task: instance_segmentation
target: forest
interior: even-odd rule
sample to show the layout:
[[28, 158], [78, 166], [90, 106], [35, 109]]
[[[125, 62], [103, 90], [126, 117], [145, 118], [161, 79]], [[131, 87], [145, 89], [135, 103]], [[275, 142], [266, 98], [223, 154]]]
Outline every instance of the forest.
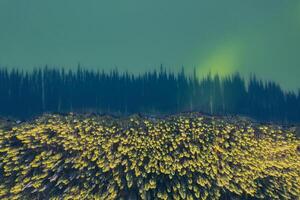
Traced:
[[31, 121], [13, 125], [9, 128], [0, 129], [0, 199], [6, 200], [17, 199], [70, 199], [75, 200], [90, 199], [151, 200], [155, 199], [166, 200], [172, 199], [177, 200], [256, 200], [261, 199], [284, 200], [295, 200], [300, 198], [300, 162], [299, 158], [300, 148], [300, 141], [292, 127], [284, 127], [271, 124], [258, 124], [236, 118], [230, 121], [226, 117], [204, 116], [200, 114], [180, 114], [172, 115], [162, 118], [156, 118], [134, 115], [127, 117], [117, 118], [105, 115], [82, 115], [71, 113], [67, 115], [45, 114]]
[[233, 115], [246, 116], [263, 122], [296, 123], [300, 122], [300, 92], [285, 91], [275, 82], [258, 80], [254, 75], [247, 81], [237, 73], [226, 77], [209, 74], [203, 78], [198, 78], [196, 71], [189, 75], [182, 69], [180, 73], [167, 72], [163, 66], [157, 71], [146, 72], [138, 75], [134, 75], [127, 72], [121, 73], [116, 70], [108, 72], [83, 69], [79, 65], [76, 70], [69, 70], [44, 67], [35, 69], [29, 72], [15, 69], [0, 68], [0, 116], [11, 117], [19, 119], [26, 119], [46, 112], [57, 113], [79, 112], [119, 114], [124, 115], [136, 113], [149, 114], [168, 114], [192, 111], [215, 115]]

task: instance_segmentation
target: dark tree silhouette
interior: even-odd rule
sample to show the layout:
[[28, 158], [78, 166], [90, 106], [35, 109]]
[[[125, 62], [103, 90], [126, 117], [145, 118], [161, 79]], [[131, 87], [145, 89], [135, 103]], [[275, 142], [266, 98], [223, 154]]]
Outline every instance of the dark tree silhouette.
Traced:
[[204, 78], [199, 80], [196, 75], [196, 69], [190, 77], [185, 72], [183, 67], [179, 74], [168, 72], [161, 66], [159, 71], [148, 72], [135, 76], [126, 72], [121, 74], [115, 69], [108, 73], [83, 69], [79, 66], [75, 71], [61, 69], [43, 68], [36, 69], [31, 72], [26, 72], [14, 69], [10, 70], [4, 68], [0, 68], [0, 115], [19, 118], [28, 118], [46, 112], [89, 112], [123, 114], [139, 113], [164, 114], [187, 111], [198, 111], [210, 114], [243, 115], [264, 121], [273, 121], [287, 123], [300, 122], [300, 92], [284, 92], [279, 85], [273, 82], [262, 82], [253, 75], [247, 83], [238, 73], [224, 78], [209, 74]]

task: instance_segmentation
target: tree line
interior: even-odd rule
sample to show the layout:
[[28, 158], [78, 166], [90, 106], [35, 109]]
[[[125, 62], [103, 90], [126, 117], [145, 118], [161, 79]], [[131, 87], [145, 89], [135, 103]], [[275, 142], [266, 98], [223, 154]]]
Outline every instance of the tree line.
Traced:
[[205, 77], [200, 79], [196, 76], [196, 71], [191, 75], [187, 75], [183, 69], [178, 73], [167, 72], [162, 66], [160, 70], [134, 75], [127, 72], [121, 73], [116, 70], [108, 72], [83, 69], [79, 67], [75, 70], [55, 69], [46, 67], [35, 69], [30, 72], [15, 69], [9, 70], [5, 68], [0, 68], [0, 116], [13, 117], [23, 119], [35, 116], [45, 112], [86, 112], [120, 114], [142, 113], [149, 114], [166, 114], [189, 111], [198, 111], [209, 114], [220, 115], [241, 115], [264, 121], [273, 121], [287, 123], [300, 122], [300, 93], [283, 91], [279, 85], [274, 82], [264, 82], [253, 76], [246, 82], [238, 73], [225, 77], [213, 76], [209, 74]]

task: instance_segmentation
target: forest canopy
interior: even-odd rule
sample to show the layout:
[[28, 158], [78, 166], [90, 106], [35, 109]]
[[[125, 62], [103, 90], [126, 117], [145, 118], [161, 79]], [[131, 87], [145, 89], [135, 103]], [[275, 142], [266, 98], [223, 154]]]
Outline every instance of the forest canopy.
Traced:
[[197, 76], [195, 71], [192, 75], [187, 75], [182, 67], [181, 73], [166, 72], [163, 67], [158, 71], [147, 72], [139, 75], [134, 75], [127, 72], [121, 73], [115, 70], [109, 72], [88, 70], [80, 67], [75, 70], [56, 69], [44, 67], [36, 69], [30, 72], [13, 69], [0, 68], [0, 116], [11, 117], [23, 119], [47, 112], [61, 113], [74, 112], [85, 112], [119, 114], [145, 113], [150, 114], [166, 114], [189, 111], [197, 111], [209, 114], [220, 115], [241, 115], [264, 121], [274, 121], [282, 123], [292, 123], [300, 121], [300, 93], [283, 91], [279, 85], [274, 82], [265, 82], [253, 76], [247, 82], [238, 73], [225, 77], [208, 75], [200, 80]]

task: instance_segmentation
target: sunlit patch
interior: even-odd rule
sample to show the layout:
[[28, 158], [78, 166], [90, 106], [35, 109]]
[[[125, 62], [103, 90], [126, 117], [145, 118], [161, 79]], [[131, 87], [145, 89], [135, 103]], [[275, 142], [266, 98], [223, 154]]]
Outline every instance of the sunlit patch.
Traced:
[[197, 70], [198, 77], [202, 77], [208, 74], [209, 73], [212, 75], [218, 74], [221, 76], [226, 76], [234, 73], [238, 71], [239, 66], [241, 62], [242, 56], [242, 46], [240, 42], [230, 42], [232, 43], [219, 44], [221, 45], [214, 50], [216, 51], [211, 52], [204, 61], [199, 63]]

